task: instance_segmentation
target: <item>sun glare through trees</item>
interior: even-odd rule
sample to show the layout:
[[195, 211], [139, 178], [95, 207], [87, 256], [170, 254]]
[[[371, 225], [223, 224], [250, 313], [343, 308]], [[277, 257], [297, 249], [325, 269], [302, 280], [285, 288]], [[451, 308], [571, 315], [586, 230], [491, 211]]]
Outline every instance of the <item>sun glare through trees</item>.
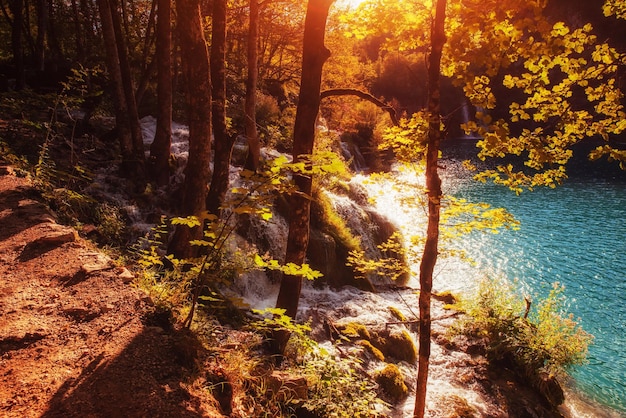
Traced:
[[349, 9], [354, 9], [358, 8], [361, 4], [369, 0], [338, 0], [337, 3], [338, 6], [347, 7], [351, 8]]

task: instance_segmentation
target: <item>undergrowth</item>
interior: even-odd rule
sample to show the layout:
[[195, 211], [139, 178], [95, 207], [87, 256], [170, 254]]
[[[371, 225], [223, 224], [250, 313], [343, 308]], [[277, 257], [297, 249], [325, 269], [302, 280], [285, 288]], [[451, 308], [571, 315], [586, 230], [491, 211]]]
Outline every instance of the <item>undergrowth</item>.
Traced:
[[503, 280], [490, 280], [486, 279], [481, 281], [475, 294], [460, 301], [458, 307], [467, 314], [466, 318], [458, 321], [454, 328], [461, 333], [485, 339], [488, 356], [494, 361], [511, 361], [525, 373], [546, 373], [550, 376], [562, 377], [573, 366], [584, 364], [593, 337], [582, 329], [572, 314], [565, 314], [565, 304], [564, 287], [556, 282], [547, 296], [532, 306], [530, 300], [521, 296], [510, 282]]

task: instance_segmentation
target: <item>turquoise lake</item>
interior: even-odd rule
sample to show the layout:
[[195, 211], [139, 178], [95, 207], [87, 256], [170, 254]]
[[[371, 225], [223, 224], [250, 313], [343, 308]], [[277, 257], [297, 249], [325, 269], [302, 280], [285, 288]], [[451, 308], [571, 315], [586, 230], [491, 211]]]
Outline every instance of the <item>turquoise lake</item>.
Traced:
[[[592, 179], [581, 176], [571, 179], [557, 189], [542, 189], [517, 195], [502, 187], [462, 181], [454, 193], [471, 201], [483, 201], [498, 207], [505, 207], [522, 223], [520, 231], [505, 231], [497, 235], [481, 234], [467, 238], [465, 245], [481, 270], [517, 279], [527, 294], [546, 295], [555, 281], [564, 284], [568, 305], [568, 311], [573, 313], [585, 330], [595, 336], [594, 342], [589, 351], [589, 363], [572, 371], [575, 386], [585, 397], [614, 410], [618, 415], [626, 416], [626, 177], [619, 174], [617, 178]], [[600, 409], [597, 416], [604, 416]]]

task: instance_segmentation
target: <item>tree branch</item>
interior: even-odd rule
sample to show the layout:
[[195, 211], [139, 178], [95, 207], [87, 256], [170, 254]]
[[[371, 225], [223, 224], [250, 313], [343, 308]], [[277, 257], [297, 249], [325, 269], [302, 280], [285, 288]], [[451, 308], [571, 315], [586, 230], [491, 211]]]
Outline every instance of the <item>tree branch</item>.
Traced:
[[392, 122], [395, 126], [399, 125], [397, 114], [394, 108], [390, 105], [378, 99], [372, 95], [366, 92], [357, 89], [347, 88], [343, 89], [337, 88], [339, 89], [331, 89], [320, 92], [320, 99], [333, 96], [355, 96], [372, 103], [380, 108], [385, 111], [389, 113]]

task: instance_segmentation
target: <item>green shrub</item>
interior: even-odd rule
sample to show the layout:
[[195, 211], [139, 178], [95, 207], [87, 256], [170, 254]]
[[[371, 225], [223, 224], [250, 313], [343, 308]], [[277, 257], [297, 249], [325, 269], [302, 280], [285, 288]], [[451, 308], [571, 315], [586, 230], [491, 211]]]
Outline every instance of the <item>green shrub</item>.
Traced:
[[547, 297], [538, 303], [535, 310], [531, 310], [530, 315], [526, 314], [526, 304], [524, 298], [516, 292], [512, 284], [503, 280], [482, 280], [475, 295], [459, 303], [469, 317], [457, 323], [456, 328], [463, 333], [486, 338], [488, 355], [495, 360], [510, 360], [527, 376], [545, 373], [551, 376], [561, 376], [569, 367], [585, 363], [588, 347], [593, 337], [582, 329], [571, 315], [564, 314], [565, 299], [563, 295], [564, 287], [556, 283]]
[[323, 417], [351, 418], [356, 417], [365, 418], [383, 416], [382, 411], [383, 401], [376, 396], [375, 382], [360, 370], [359, 360], [351, 358], [336, 360], [326, 354], [311, 355], [307, 360], [305, 370], [310, 384], [309, 399], [303, 404], [303, 408], [311, 412], [316, 416]]

